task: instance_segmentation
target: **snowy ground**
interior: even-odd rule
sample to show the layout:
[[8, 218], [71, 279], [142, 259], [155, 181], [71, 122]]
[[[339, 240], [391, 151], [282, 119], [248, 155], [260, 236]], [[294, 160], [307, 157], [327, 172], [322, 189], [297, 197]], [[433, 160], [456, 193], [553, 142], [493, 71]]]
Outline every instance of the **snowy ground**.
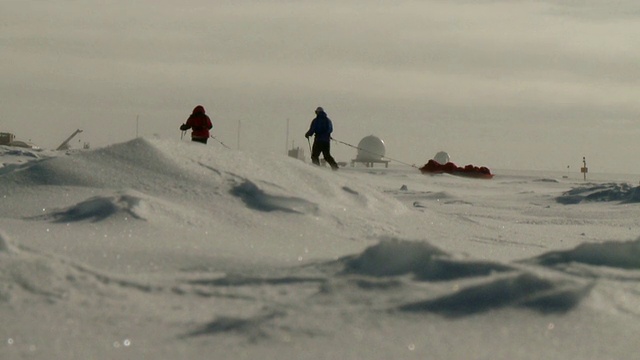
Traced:
[[593, 181], [540, 174], [495, 171], [494, 180], [469, 179], [446, 175], [427, 176], [408, 166], [384, 168], [343, 168], [338, 173], [287, 157], [234, 151], [215, 144], [204, 145], [158, 139], [140, 139], [100, 149], [72, 153], [36, 152], [0, 147], [0, 359], [589, 359], [629, 359], [637, 356], [640, 326], [640, 194], [631, 175], [628, 182], [606, 177]]

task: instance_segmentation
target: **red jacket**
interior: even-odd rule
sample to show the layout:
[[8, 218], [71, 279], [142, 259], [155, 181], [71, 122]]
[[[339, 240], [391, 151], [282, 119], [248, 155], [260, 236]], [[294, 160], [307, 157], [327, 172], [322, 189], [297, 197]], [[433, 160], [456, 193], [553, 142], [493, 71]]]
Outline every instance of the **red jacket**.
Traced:
[[191, 128], [192, 132], [191, 137], [194, 138], [209, 138], [210, 134], [209, 130], [213, 128], [212, 122], [206, 113], [204, 107], [199, 105], [194, 108], [192, 113], [187, 120], [185, 124], [180, 128], [184, 130]]

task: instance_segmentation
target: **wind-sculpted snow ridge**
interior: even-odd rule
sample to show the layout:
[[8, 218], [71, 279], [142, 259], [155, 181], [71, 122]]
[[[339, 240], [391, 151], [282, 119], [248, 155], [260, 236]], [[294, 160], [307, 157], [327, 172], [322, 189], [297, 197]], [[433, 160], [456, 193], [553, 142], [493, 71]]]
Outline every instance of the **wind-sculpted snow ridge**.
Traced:
[[616, 183], [608, 183], [606, 184], [602, 184], [575, 188], [564, 193], [560, 196], [556, 198], [556, 202], [567, 205], [576, 204], [584, 202], [613, 202], [615, 201], [623, 203], [636, 203], [640, 202], [640, 187], [632, 187], [631, 185], [624, 183], [620, 184]]
[[266, 193], [252, 182], [248, 180], [235, 187], [231, 190], [231, 194], [237, 196], [250, 208], [257, 210], [266, 212], [275, 211], [279, 211], [302, 214], [307, 213], [315, 213], [318, 209], [318, 205], [297, 197], [293, 197], [270, 195]]
[[579, 263], [589, 265], [625, 269], [631, 269], [640, 270], [640, 239], [624, 242], [612, 241], [601, 243], [585, 243], [578, 246], [571, 250], [548, 252], [528, 261], [528, 262], [548, 266], [559, 266], [568, 265], [572, 263]]
[[86, 220], [90, 220], [94, 222], [102, 221], [115, 215], [121, 214], [123, 218], [129, 218], [145, 220], [144, 210], [145, 204], [141, 198], [130, 194], [119, 194], [112, 196], [96, 196], [62, 210], [54, 210], [47, 214], [34, 217], [30, 219], [51, 221], [58, 223], [66, 223]]
[[510, 308], [560, 315], [575, 309], [587, 298], [594, 286], [594, 280], [548, 271], [543, 267], [502, 264], [495, 262], [458, 259], [425, 242], [401, 240], [388, 238], [370, 247], [360, 253], [331, 262], [308, 264], [300, 267], [275, 269], [255, 273], [207, 275], [185, 280], [175, 288], [183, 296], [212, 297], [218, 299], [234, 299], [252, 304], [256, 302], [255, 294], [258, 289], [266, 295], [259, 301], [270, 305], [264, 307], [251, 307], [251, 311], [244, 313], [231, 312], [217, 314], [214, 318], [185, 332], [184, 337], [216, 336], [222, 334], [236, 334], [253, 342], [287, 336], [316, 336], [322, 333], [321, 327], [307, 328], [299, 318], [312, 315], [299, 313], [300, 301], [314, 305], [309, 308], [316, 314], [331, 313], [331, 309], [347, 307], [359, 311], [393, 314], [399, 312], [416, 315], [429, 313], [446, 317], [457, 318]]
[[0, 175], [13, 171], [19, 168], [26, 163], [42, 158], [48, 157], [53, 155], [49, 152], [36, 151], [31, 149], [12, 147], [0, 145], [0, 159], [3, 159], [0, 163]]
[[86, 299], [93, 298], [97, 301], [108, 293], [132, 289], [146, 293], [162, 290], [162, 286], [155, 286], [106, 274], [62, 258], [45, 254], [41, 254], [31, 249], [23, 249], [19, 251], [9, 244], [8, 240], [4, 237], [0, 237], [0, 294], [0, 302], [12, 302], [18, 304], [29, 304], [36, 299], [41, 299], [47, 303], [67, 302], [74, 303], [78, 300], [78, 296]]
[[413, 274], [417, 280], [442, 281], [493, 274], [500, 272], [513, 271], [511, 267], [495, 263], [476, 261], [456, 260], [435, 247], [427, 243], [388, 240], [369, 248], [359, 256], [345, 259], [345, 273], [353, 273], [378, 277], [395, 276], [409, 274]]
[[275, 326], [273, 324], [276, 319], [287, 316], [284, 311], [269, 311], [250, 317], [229, 317], [225, 316], [219, 317], [206, 324], [198, 329], [191, 332], [183, 337], [212, 336], [228, 333], [235, 333], [247, 337], [250, 342], [255, 342], [261, 340], [269, 339], [270, 333], [274, 331]]
[[[209, 336], [233, 335], [254, 343], [282, 338], [323, 336], [326, 329], [321, 325], [310, 325], [305, 319], [325, 313], [330, 314], [337, 307], [344, 310], [344, 301], [354, 311], [394, 313], [398, 311], [415, 315], [429, 313], [452, 318], [465, 317], [508, 308], [525, 309], [545, 314], [552, 313], [558, 315], [568, 312], [580, 305], [593, 289], [594, 280], [537, 270], [534, 264], [523, 266], [458, 259], [425, 242], [386, 239], [358, 254], [334, 262], [310, 264], [300, 267], [260, 270], [250, 273], [194, 274], [185, 279], [167, 278], [143, 283], [97, 271], [71, 261], [39, 254], [27, 249], [15, 255], [0, 250], [0, 301], [18, 306], [38, 301], [52, 304], [64, 303], [73, 308], [82, 303], [108, 303], [115, 308], [134, 296], [151, 302], [154, 296], [170, 296], [180, 303], [190, 303], [198, 299], [213, 299], [217, 305], [215, 311], [202, 313], [203, 321], [183, 321], [175, 333], [181, 339]], [[7, 238], [1, 237], [4, 248], [11, 247]], [[172, 318], [181, 312], [166, 314]], [[137, 311], [135, 307], [126, 310]]]
[[[12, 172], [5, 174], [5, 179], [21, 185], [47, 185], [101, 187], [112, 188], [139, 188], [150, 187], [147, 181], [158, 178], [163, 179], [179, 176], [180, 172], [178, 166], [167, 158], [148, 141], [144, 139], [137, 139], [128, 142], [94, 150], [62, 155], [31, 162], [24, 167]], [[157, 179], [153, 184], [158, 184]]]
[[39, 158], [39, 156], [35, 150], [31, 150], [26, 148], [10, 147], [11, 146], [0, 145], [0, 156], [8, 156], [23, 157], [21, 156], [32, 158]]
[[[399, 310], [409, 312], [429, 312], [453, 317], [470, 315], [507, 307], [521, 307], [545, 313], [552, 312], [567, 312], [579, 304], [591, 290], [592, 282], [566, 277], [552, 277], [520, 267], [491, 262], [456, 259], [427, 243], [393, 240], [387, 240], [365, 250], [362, 254], [343, 259], [344, 266], [343, 277], [355, 274], [380, 278], [391, 278], [411, 274], [417, 283], [436, 283], [450, 282], [456, 291], [438, 296], [426, 295], [428, 299], [412, 301], [395, 307]], [[421, 297], [414, 292], [412, 297]]]
[[591, 290], [592, 284], [581, 284], [574, 281], [564, 280], [554, 280], [542, 277], [529, 273], [523, 273], [516, 276], [501, 278], [478, 285], [468, 287], [449, 295], [442, 296], [437, 298], [408, 304], [399, 307], [400, 310], [414, 312], [418, 311], [432, 312], [447, 316], [454, 317], [469, 315], [506, 307], [519, 307], [531, 309], [544, 313], [562, 313], [573, 309]]
[[560, 183], [560, 181], [556, 179], [552, 178], [538, 178], [540, 179], [536, 179], [532, 181], [534, 182], [551, 183]]
[[[53, 314], [48, 316], [63, 322], [67, 316], [87, 313], [88, 322], [93, 321], [92, 309], [100, 308], [107, 312], [114, 311], [122, 316], [110, 315], [109, 319], [126, 329], [131, 319], [140, 316], [148, 320], [157, 315], [155, 305], [159, 298], [175, 298], [177, 302], [189, 302], [195, 299], [216, 298], [215, 318], [201, 325], [187, 327], [183, 314], [175, 307], [162, 316], [178, 319], [172, 325], [176, 337], [189, 337], [212, 336], [231, 333], [246, 338], [252, 342], [267, 339], [275, 332], [288, 332], [301, 330], [278, 326], [274, 322], [291, 314], [285, 309], [276, 307], [247, 312], [246, 305], [260, 300], [251, 295], [247, 296], [230, 294], [223, 291], [202, 291], [202, 286], [222, 288], [233, 286], [260, 286], [299, 285], [295, 278], [271, 283], [256, 283], [252, 280], [226, 283], [195, 281], [188, 281], [184, 284], [176, 283], [174, 279], [163, 276], [142, 281], [97, 270], [71, 260], [25, 248], [20, 251], [14, 251], [9, 239], [0, 232], [0, 305], [9, 307], [16, 313], [32, 311], [37, 304], [44, 306]], [[97, 315], [95, 321], [105, 323], [101, 315]], [[241, 305], [241, 316], [235, 310]], [[194, 319], [203, 315], [195, 314]], [[302, 284], [308, 281], [303, 279]]]

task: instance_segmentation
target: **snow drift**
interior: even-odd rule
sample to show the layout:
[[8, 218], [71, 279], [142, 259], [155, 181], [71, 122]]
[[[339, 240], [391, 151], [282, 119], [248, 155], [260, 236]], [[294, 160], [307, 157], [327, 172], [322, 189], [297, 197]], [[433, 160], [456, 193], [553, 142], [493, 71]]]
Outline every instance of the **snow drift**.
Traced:
[[[640, 212], [632, 202], [624, 207], [566, 207], [555, 200], [573, 184], [529, 178], [500, 177], [497, 181], [481, 182], [453, 177], [429, 177], [391, 168], [381, 173], [346, 168], [336, 172], [282, 156], [250, 154], [214, 146], [154, 139], [138, 139], [100, 149], [35, 157], [27, 161], [7, 161], [0, 171], [0, 308], [3, 321], [0, 337], [8, 340], [0, 350], [1, 358], [156, 358], [160, 359], [271, 358], [473, 358], [483, 353], [496, 358], [598, 358], [629, 353], [636, 341], [620, 335], [637, 332], [640, 300], [635, 289], [640, 279], [638, 241], [626, 241]], [[600, 343], [583, 323], [609, 330]], [[550, 338], [581, 345], [575, 348], [549, 342]]]

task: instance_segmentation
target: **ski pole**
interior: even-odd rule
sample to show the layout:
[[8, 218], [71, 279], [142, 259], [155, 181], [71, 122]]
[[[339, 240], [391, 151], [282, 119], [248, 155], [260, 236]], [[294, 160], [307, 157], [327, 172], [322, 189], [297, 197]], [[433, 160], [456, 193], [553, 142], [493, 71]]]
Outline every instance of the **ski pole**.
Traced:
[[413, 164], [409, 164], [405, 162], [381, 155], [366, 149], [361, 148], [345, 142], [338, 140], [334, 138], [330, 138], [333, 140], [337, 142], [356, 149], [359, 150], [370, 153], [370, 154], [375, 155], [381, 158], [384, 157], [392, 161], [394, 161], [400, 163], [404, 165], [410, 166], [414, 168], [417, 168], [417, 166]]
[[218, 142], [223, 146], [228, 149], [232, 149], [229, 147], [221, 141], [216, 138], [215, 136], [211, 135], [210, 136], [210, 137]]

